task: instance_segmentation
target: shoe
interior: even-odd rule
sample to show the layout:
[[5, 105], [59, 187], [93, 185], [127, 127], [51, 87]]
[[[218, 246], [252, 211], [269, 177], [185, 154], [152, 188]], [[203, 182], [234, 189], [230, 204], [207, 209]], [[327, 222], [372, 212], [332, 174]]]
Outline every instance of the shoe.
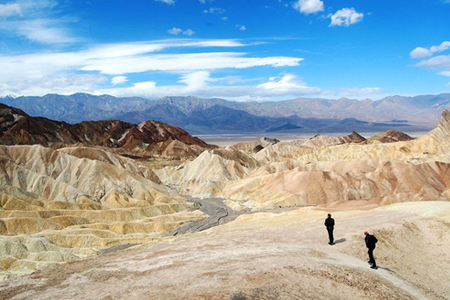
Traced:
[[376, 269], [378, 269], [378, 267], [373, 265], [369, 268]]

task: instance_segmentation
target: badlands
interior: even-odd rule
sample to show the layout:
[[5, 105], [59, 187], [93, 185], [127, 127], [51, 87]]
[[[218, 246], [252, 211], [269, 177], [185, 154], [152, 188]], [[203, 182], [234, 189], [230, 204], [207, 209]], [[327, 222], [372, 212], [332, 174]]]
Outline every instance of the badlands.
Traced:
[[[203, 152], [187, 152], [190, 146], [171, 140], [171, 151], [159, 151], [158, 155], [145, 155], [142, 149], [121, 149], [80, 144], [51, 146], [35, 145], [0, 145], [0, 299], [329, 299], [450, 299], [450, 233], [450, 111], [444, 111], [437, 128], [414, 140], [398, 132], [388, 132], [366, 139], [355, 133], [345, 137], [317, 136], [310, 139], [286, 142], [265, 138], [252, 142], [223, 147], [205, 147]], [[379, 269], [369, 269], [363, 233], [366, 229], [372, 231], [379, 240], [375, 253]], [[323, 222], [328, 212], [336, 219], [335, 235], [336, 244], [330, 247]], [[185, 158], [174, 155], [178, 148], [191, 155]]]

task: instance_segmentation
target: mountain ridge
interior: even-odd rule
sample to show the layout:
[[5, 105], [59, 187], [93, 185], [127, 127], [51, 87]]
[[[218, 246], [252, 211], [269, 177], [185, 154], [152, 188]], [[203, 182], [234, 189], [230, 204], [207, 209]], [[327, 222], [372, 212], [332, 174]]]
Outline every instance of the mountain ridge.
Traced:
[[213, 147], [202, 140], [191, 135], [181, 128], [157, 121], [148, 120], [137, 125], [119, 120], [87, 121], [75, 124], [51, 120], [43, 117], [32, 117], [21, 110], [0, 103], [0, 145], [28, 145], [39, 144], [46, 147], [63, 147], [69, 145], [81, 144], [85, 146], [93, 146], [131, 150], [137, 150], [160, 155], [168, 148], [173, 148], [175, 143], [177, 148], [184, 149], [185, 153], [195, 149], [193, 156], [206, 149]]
[[[450, 107], [450, 94], [428, 95], [421, 95], [413, 97], [390, 96], [380, 100], [358, 100], [343, 98], [338, 100], [315, 98], [300, 98], [275, 102], [235, 102], [217, 98], [206, 99], [189, 96], [169, 96], [156, 100], [134, 97], [119, 98], [109, 95], [96, 95], [78, 93], [69, 96], [54, 94], [49, 94], [41, 97], [29, 96], [0, 98], [0, 102], [26, 111], [29, 115], [46, 117], [50, 119], [72, 123], [113, 119], [134, 123], [140, 123], [150, 119], [175, 125], [196, 134], [219, 133], [270, 132], [274, 130], [281, 132], [344, 132], [349, 130], [342, 121], [348, 119], [359, 120], [350, 131], [367, 132], [380, 131], [399, 128], [408, 128], [408, 131], [427, 131], [435, 127], [443, 110]], [[226, 122], [234, 118], [240, 121], [239, 125], [231, 126]]]

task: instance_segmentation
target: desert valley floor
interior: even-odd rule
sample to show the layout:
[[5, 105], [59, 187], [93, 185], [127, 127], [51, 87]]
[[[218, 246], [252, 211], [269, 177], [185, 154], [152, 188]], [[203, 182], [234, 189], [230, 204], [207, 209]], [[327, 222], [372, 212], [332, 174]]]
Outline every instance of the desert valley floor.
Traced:
[[[136, 146], [135, 139], [154, 127], [162, 133], [161, 125], [146, 123], [128, 129], [119, 142], [129, 147], [115, 148], [86, 146], [82, 144], [44, 146], [40, 145], [0, 145], [0, 276], [0, 299], [313, 299], [450, 299], [450, 233], [450, 112], [444, 111], [438, 127], [414, 140], [396, 132], [388, 132], [366, 139], [355, 133], [340, 137], [319, 135], [310, 139], [281, 142], [266, 138], [224, 147], [209, 147], [189, 137], [190, 145], [171, 139], [143, 149]], [[369, 269], [363, 233], [366, 229], [372, 231], [379, 240], [375, 253], [379, 269]], [[336, 219], [335, 245], [329, 246], [323, 222], [328, 212]], [[150, 150], [159, 155], [148, 159]]]

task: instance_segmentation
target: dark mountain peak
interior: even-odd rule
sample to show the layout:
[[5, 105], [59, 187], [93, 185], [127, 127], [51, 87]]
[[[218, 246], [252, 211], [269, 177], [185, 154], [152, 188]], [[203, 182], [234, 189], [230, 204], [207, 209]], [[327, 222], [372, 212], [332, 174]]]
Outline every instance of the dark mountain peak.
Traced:
[[365, 141], [366, 141], [366, 139], [358, 133], [354, 131], [349, 135], [341, 137], [340, 138], [343, 143], [361, 143]]
[[378, 141], [382, 143], [389, 143], [403, 141], [408, 141], [413, 139], [412, 137], [402, 132], [395, 130], [387, 130], [389, 131], [382, 132], [375, 135], [369, 138], [369, 141]]
[[212, 147], [200, 139], [192, 136], [184, 130], [178, 127], [172, 126], [162, 122], [152, 121], [146, 121], [138, 125], [116, 120], [92, 121], [87, 121], [72, 125], [65, 122], [54, 121], [46, 118], [36, 117], [30, 117], [22, 111], [0, 103], [0, 144], [11, 145], [19, 145], [40, 144], [45, 146], [82, 144], [88, 146], [97, 146], [117, 148], [122, 148], [132, 150], [136, 148], [145, 149], [150, 145], [168, 141], [178, 141], [188, 147], [192, 145], [199, 147], [199, 150]]

